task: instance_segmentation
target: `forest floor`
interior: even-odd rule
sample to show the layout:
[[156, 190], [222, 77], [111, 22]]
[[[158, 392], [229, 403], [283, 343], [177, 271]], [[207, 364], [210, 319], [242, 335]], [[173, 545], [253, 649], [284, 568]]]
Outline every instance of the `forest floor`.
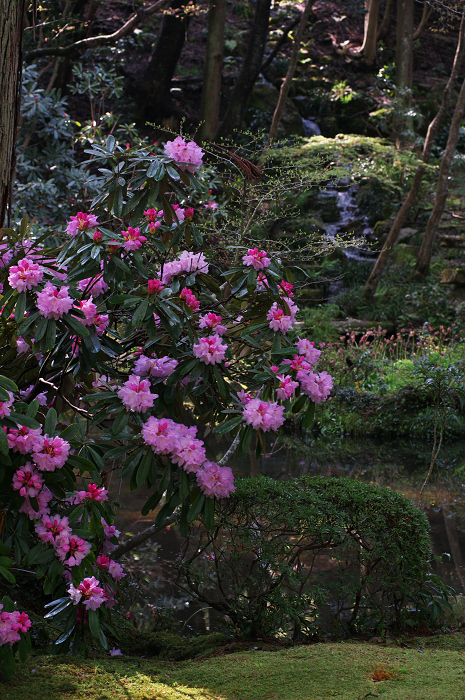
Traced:
[[323, 700], [327, 698], [357, 700], [361, 698], [382, 697], [388, 700], [463, 700], [465, 696], [465, 649], [464, 634], [437, 637], [416, 638], [401, 646], [392, 646], [357, 642], [333, 643], [296, 646], [271, 652], [252, 647], [247, 651], [231, 654], [223, 654], [177, 663], [125, 656], [87, 660], [80, 658], [42, 656], [30, 659], [10, 682], [0, 682], [0, 697], [4, 700], [64, 700], [83, 698], [91, 700], [196, 700]]

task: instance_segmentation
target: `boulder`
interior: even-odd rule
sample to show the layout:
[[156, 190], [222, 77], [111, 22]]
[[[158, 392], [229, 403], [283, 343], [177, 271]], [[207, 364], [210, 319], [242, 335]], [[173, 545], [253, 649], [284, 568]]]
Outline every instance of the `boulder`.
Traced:
[[447, 268], [442, 271], [441, 276], [441, 284], [453, 284], [463, 286], [465, 286], [465, 268]]

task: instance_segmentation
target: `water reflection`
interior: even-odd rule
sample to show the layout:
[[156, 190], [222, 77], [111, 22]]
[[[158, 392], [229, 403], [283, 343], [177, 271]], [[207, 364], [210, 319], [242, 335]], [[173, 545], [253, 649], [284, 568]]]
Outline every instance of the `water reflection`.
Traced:
[[[425, 440], [365, 440], [348, 438], [333, 440], [316, 439], [305, 442], [288, 438], [284, 443], [268, 445], [268, 453], [257, 459], [252, 455], [239, 459], [232, 459], [230, 464], [236, 476], [253, 476], [264, 475], [283, 480], [304, 475], [324, 475], [350, 478], [389, 487], [416, 501], [429, 466], [432, 446]], [[465, 441], [452, 441], [444, 446], [423, 499], [432, 530], [433, 554], [437, 558], [432, 565], [435, 571], [460, 594], [465, 594]], [[173, 616], [188, 627], [202, 631], [209, 631], [215, 628], [216, 613], [202, 605], [189, 603], [188, 596], [179, 591], [175, 583], [174, 561], [180, 549], [181, 539], [176, 528], [172, 527], [161, 533], [132, 555], [131, 568], [141, 574], [144, 588], [144, 601], [139, 601], [140, 606], [144, 606], [144, 623], [149, 629], [156, 618], [157, 610], [150, 619], [151, 609], [164, 606], [173, 608]], [[140, 532], [153, 522], [153, 514], [142, 518], [140, 511], [148, 496], [143, 487], [131, 493], [128, 483], [114, 478], [109, 485], [111, 498], [121, 503], [117, 524], [123, 537]], [[211, 436], [208, 453], [219, 458], [226, 450], [219, 437]]]

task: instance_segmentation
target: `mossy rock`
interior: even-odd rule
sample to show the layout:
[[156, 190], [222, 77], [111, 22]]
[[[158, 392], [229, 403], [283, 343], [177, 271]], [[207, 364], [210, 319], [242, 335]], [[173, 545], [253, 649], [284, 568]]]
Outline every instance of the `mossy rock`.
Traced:
[[401, 266], [408, 264], [414, 261], [418, 252], [418, 248], [416, 246], [399, 243], [394, 249], [392, 253], [392, 260], [393, 264]]
[[368, 217], [370, 225], [373, 225], [380, 220], [380, 214], [383, 221], [393, 217], [397, 211], [398, 207], [398, 189], [372, 177], [362, 183], [356, 195], [356, 203], [360, 208]]
[[[279, 98], [279, 91], [272, 86], [265, 83], [255, 84], [249, 105], [249, 109], [262, 113], [264, 120], [270, 124]], [[301, 116], [292, 101], [288, 98], [283, 112], [278, 133], [286, 135], [304, 136]]]

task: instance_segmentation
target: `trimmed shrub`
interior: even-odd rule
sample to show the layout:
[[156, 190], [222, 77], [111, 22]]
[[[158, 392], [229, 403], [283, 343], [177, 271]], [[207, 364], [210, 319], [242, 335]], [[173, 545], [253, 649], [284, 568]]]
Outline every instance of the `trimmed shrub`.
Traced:
[[235, 496], [220, 501], [215, 516], [215, 526], [210, 533], [200, 523], [190, 531], [180, 562], [180, 576], [191, 593], [228, 617], [238, 633], [248, 636], [291, 636], [296, 639], [319, 635], [344, 634], [402, 626], [404, 618], [411, 615], [411, 602], [425, 586], [431, 550], [428, 520], [407, 498], [389, 489], [337, 478], [305, 477], [283, 482], [264, 477], [239, 480]]

